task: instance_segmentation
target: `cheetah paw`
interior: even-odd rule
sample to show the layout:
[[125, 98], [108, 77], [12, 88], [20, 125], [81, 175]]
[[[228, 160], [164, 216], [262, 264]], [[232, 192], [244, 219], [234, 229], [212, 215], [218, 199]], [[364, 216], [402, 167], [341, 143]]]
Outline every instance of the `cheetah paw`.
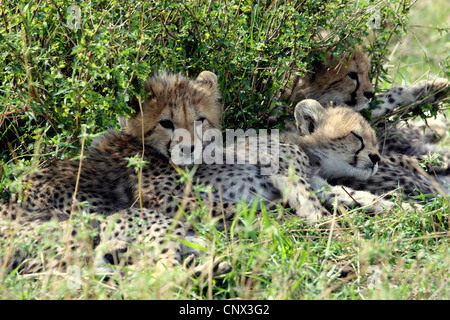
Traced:
[[186, 269], [191, 271], [194, 276], [199, 277], [208, 273], [212, 272], [213, 277], [215, 277], [229, 273], [232, 269], [231, 265], [228, 262], [224, 262], [220, 259], [214, 258], [210, 258], [204, 263], [200, 265], [196, 265], [196, 257], [193, 253], [184, 260], [183, 267]]
[[444, 78], [438, 78], [434, 80], [427, 81], [427, 91], [430, 92], [435, 92], [440, 91], [444, 89], [449, 87], [449, 84], [448, 79]]

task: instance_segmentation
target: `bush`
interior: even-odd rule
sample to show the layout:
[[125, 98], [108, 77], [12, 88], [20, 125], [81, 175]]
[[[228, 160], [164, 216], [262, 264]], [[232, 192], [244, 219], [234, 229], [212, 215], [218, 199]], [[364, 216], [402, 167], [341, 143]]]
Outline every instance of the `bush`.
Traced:
[[[334, 51], [337, 55], [352, 48], [366, 38], [369, 29], [378, 24], [377, 36], [371, 49], [373, 62], [372, 77], [383, 77], [385, 72], [382, 66], [387, 53], [387, 42], [395, 34], [400, 32], [410, 5], [409, 1], [399, 0], [376, 4], [368, 1], [247, 1], [134, 1], [122, 2], [111, 0], [76, 3], [80, 16], [79, 25], [67, 2], [42, 0], [38, 2], [11, 1], [3, 5], [0, 26], [0, 66], [3, 71], [0, 77], [2, 115], [0, 119], [1, 135], [2, 187], [20, 170], [14, 167], [19, 164], [29, 165], [35, 157], [38, 162], [66, 157], [68, 153], [78, 150], [81, 126], [86, 125], [88, 137], [116, 125], [116, 116], [130, 112], [130, 101], [133, 96], [143, 96], [142, 83], [150, 73], [165, 69], [195, 77], [201, 70], [210, 70], [219, 75], [224, 113], [223, 127], [258, 128], [265, 127], [271, 110], [280, 103], [276, 99], [277, 94], [286, 84], [283, 74], [291, 68], [293, 60], [300, 74], [305, 73], [314, 60], [323, 58], [323, 54], [311, 55], [310, 52], [322, 52], [335, 38]], [[316, 36], [323, 28], [336, 36], [325, 41]]]

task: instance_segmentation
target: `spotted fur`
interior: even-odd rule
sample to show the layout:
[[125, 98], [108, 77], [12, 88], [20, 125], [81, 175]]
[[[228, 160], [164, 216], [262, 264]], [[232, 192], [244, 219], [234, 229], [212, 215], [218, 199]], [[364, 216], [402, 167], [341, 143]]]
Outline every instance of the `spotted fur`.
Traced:
[[[370, 66], [368, 57], [360, 49], [340, 60], [340, 64], [333, 65], [332, 61], [339, 61], [331, 57], [317, 66], [303, 78], [293, 77], [293, 84], [282, 93], [282, 98], [292, 103], [305, 98], [311, 98], [316, 100], [326, 107], [333, 105], [345, 105], [356, 110], [367, 109], [370, 98], [374, 98], [380, 102], [372, 112], [372, 116], [380, 126], [380, 117], [400, 112], [401, 108], [408, 108], [425, 103], [435, 103], [445, 99], [448, 95], [448, 80], [443, 78], [420, 82], [407, 86], [398, 86], [374, 96], [368, 73]], [[399, 123], [396, 128], [382, 128], [378, 130], [379, 141], [378, 149], [382, 156], [393, 159], [393, 161], [379, 162], [379, 174], [371, 177], [367, 183], [346, 178], [339, 179], [333, 178], [334, 183], [341, 183], [359, 190], [367, 190], [373, 193], [379, 194], [402, 187], [406, 194], [413, 196], [418, 194], [418, 188], [427, 193], [434, 194], [438, 193], [435, 187], [431, 185], [429, 179], [420, 174], [416, 177], [417, 169], [409, 167], [404, 167], [399, 159], [403, 156], [409, 157], [417, 163], [437, 152], [441, 155], [437, 165], [427, 167], [427, 173], [435, 180], [444, 185], [449, 180], [450, 152], [448, 148], [439, 147], [435, 143], [448, 133], [448, 121], [444, 116], [440, 115], [435, 118], [427, 119], [427, 124], [422, 121], [404, 122]], [[358, 83], [351, 83], [352, 78], [364, 84], [358, 87]], [[359, 97], [358, 103], [351, 99], [352, 95]], [[288, 114], [294, 112], [294, 108], [287, 108]], [[368, 94], [364, 96], [363, 86]]]
[[[142, 220], [143, 238], [159, 246], [163, 240], [171, 244], [174, 250], [159, 249], [161, 255], [155, 260], [164, 260], [163, 264], [171, 265], [181, 262], [178, 242], [165, 238], [170, 225], [176, 226], [171, 236], [175, 238], [184, 238], [189, 227], [178, 223], [178, 218], [182, 221], [184, 216], [175, 217], [178, 210], [177, 201], [181, 204], [184, 196], [189, 193], [184, 184], [176, 183], [180, 176], [169, 160], [171, 150], [180, 141], [171, 141], [173, 130], [181, 128], [191, 133], [195, 132], [195, 122], [200, 120], [205, 128], [218, 128], [222, 110], [218, 102], [217, 78], [212, 72], [204, 71], [194, 81], [179, 75], [164, 73], [148, 79], [145, 85], [149, 97], [142, 106], [142, 112], [135, 113], [125, 122], [126, 126], [124, 132], [109, 131], [94, 141], [88, 152], [89, 156], [81, 162], [77, 161], [65, 161], [25, 178], [26, 185], [30, 187], [25, 192], [25, 196], [19, 203], [0, 204], [0, 220], [5, 221], [15, 221], [30, 227], [35, 227], [47, 221], [67, 221], [75, 214], [84, 213], [115, 217], [119, 229], [114, 234], [115, 242], [121, 244], [123, 249], [130, 239], [127, 235], [131, 223], [138, 217]], [[147, 164], [140, 174], [134, 167], [129, 165], [129, 159], [136, 156]], [[102, 226], [99, 240], [96, 242], [100, 248], [113, 241], [104, 235]], [[184, 207], [187, 212], [199, 206], [194, 200], [188, 200]], [[0, 232], [0, 238], [8, 238], [8, 227]], [[217, 203], [212, 206], [215, 216], [220, 213]], [[226, 264], [218, 270], [227, 271]], [[134, 208], [143, 206], [142, 212]]]
[[[389, 194], [403, 195], [404, 199], [410, 201], [420, 201], [422, 195], [429, 197], [434, 197], [443, 191], [427, 172], [420, 167], [416, 158], [405, 155], [393, 154], [383, 159], [377, 151], [377, 142], [374, 132], [369, 125], [360, 115], [345, 108], [337, 107], [324, 109], [325, 112], [339, 115], [339, 117], [330, 117], [329, 121], [323, 123], [323, 129], [318, 131], [318, 135], [307, 137], [316, 139], [311, 154], [318, 158], [321, 164], [316, 176], [312, 180], [312, 185], [316, 184], [316, 190], [324, 186], [322, 181], [326, 178], [335, 193], [344, 187], [351, 196], [356, 199], [356, 191], [362, 192], [357, 195], [361, 199], [358, 203], [369, 203], [375, 199], [367, 193], [377, 196]], [[297, 145], [301, 145], [303, 150], [309, 150], [302, 144], [304, 128], [298, 131], [288, 130], [283, 139]], [[372, 172], [355, 175], [350, 173], [355, 169], [351, 167], [356, 163], [363, 167], [372, 168]], [[298, 104], [296, 112], [309, 107], [305, 104]], [[317, 149], [322, 144], [328, 151], [324, 152]], [[316, 104], [316, 109], [321, 109], [316, 101], [312, 101], [307, 104]], [[345, 199], [345, 195], [340, 197]], [[383, 204], [388, 207], [387, 203]]]
[[395, 86], [388, 90], [377, 95], [376, 98], [380, 102], [375, 109], [371, 110], [372, 117], [380, 117], [385, 115], [390, 112], [393, 112], [400, 107], [412, 107], [410, 106], [426, 103], [433, 103], [448, 94], [449, 87], [448, 80], [444, 78], [437, 78], [433, 80], [424, 80], [408, 86]]
[[[152, 141], [154, 130], [134, 130], [125, 126], [123, 132], [109, 131], [95, 141], [89, 149], [89, 156], [83, 161], [78, 179], [79, 161], [62, 163], [30, 177], [30, 189], [26, 198], [22, 202], [2, 207], [1, 217], [3, 222], [2, 236], [6, 239], [10, 238], [13, 222], [20, 222], [28, 233], [27, 225], [34, 228], [48, 221], [57, 221], [62, 229], [73, 215], [102, 216], [107, 217], [92, 227], [100, 232], [90, 242], [96, 249], [93, 258], [99, 266], [117, 263], [125, 255], [130, 244], [137, 241], [148, 244], [148, 250], [138, 262], [145, 261], [148, 265], [157, 264], [167, 267], [181, 263], [184, 250], [179, 241], [172, 239], [194, 239], [184, 218], [199, 207], [199, 201], [183, 183], [179, 183], [180, 175], [167, 156], [171, 143], [158, 144], [154, 147]], [[296, 112], [298, 136], [293, 140], [283, 137], [278, 158], [279, 166], [277, 171], [269, 175], [262, 175], [261, 170], [266, 164], [255, 164], [245, 163], [241, 165], [200, 165], [195, 174], [195, 179], [217, 191], [210, 196], [205, 194], [201, 201], [221, 228], [233, 220], [236, 209], [236, 203], [243, 199], [249, 204], [260, 196], [268, 205], [281, 201], [297, 215], [311, 221], [321, 220], [330, 214], [320, 201], [322, 197], [326, 199], [325, 206], [332, 209], [334, 197], [349, 206], [354, 206], [356, 202], [366, 204], [375, 212], [392, 207], [392, 203], [382, 200], [375, 202], [373, 197], [368, 200], [366, 193], [354, 191], [350, 196], [339, 190], [320, 190], [320, 199], [314, 192], [322, 188], [320, 179], [343, 175], [357, 179], [366, 179], [375, 173], [379, 157], [375, 148], [376, 143], [374, 132], [360, 115], [349, 109], [339, 108], [325, 110], [318, 103], [307, 101], [299, 104]], [[128, 165], [126, 158], [137, 154], [147, 163], [138, 179], [138, 171]], [[330, 157], [343, 164], [334, 171], [324, 167]], [[229, 264], [217, 262], [212, 268], [219, 273], [229, 270]], [[78, 229], [69, 232], [70, 247], [77, 248], [76, 238]], [[173, 121], [175, 127], [180, 123], [191, 126], [198, 118], [196, 114], [190, 123]], [[75, 206], [73, 200], [77, 178], [78, 185]], [[147, 105], [144, 109], [143, 119], [152, 107]], [[142, 137], [132, 132], [148, 132]], [[217, 106], [211, 105], [212, 112], [218, 112]], [[331, 124], [338, 125], [335, 130], [329, 130]], [[64, 247], [58, 256], [65, 257]], [[165, 113], [160, 113], [164, 120], [168, 120]], [[157, 123], [165, 130], [172, 129]], [[274, 156], [269, 148], [267, 156]], [[17, 263], [21, 259], [11, 259]], [[134, 125], [132, 120], [127, 125]]]
[[[248, 203], [257, 200], [263, 200], [268, 206], [282, 200], [286, 207], [293, 208], [296, 215], [311, 221], [319, 221], [330, 216], [330, 211], [334, 210], [335, 200], [348, 207], [364, 205], [368, 211], [381, 212], [394, 206], [392, 202], [381, 199], [367, 192], [352, 190], [348, 193], [338, 186], [325, 188], [325, 179], [336, 177], [343, 177], [356, 180], [366, 180], [375, 173], [380, 159], [376, 146], [376, 140], [374, 131], [362, 116], [349, 108], [323, 108], [317, 101], [304, 100], [295, 107], [296, 126], [291, 125], [288, 130], [282, 133], [279, 139], [280, 152], [279, 157], [274, 158], [272, 150], [268, 149], [268, 154], [262, 156], [263, 160], [270, 157], [272, 162], [279, 160], [279, 169], [274, 175], [264, 176], [259, 173], [264, 164], [226, 166], [222, 172], [213, 166], [202, 166], [198, 168], [199, 177], [217, 190], [222, 190], [222, 194], [215, 196], [235, 202], [243, 199]], [[246, 155], [251, 156], [251, 152]], [[246, 175], [241, 174], [246, 171]]]

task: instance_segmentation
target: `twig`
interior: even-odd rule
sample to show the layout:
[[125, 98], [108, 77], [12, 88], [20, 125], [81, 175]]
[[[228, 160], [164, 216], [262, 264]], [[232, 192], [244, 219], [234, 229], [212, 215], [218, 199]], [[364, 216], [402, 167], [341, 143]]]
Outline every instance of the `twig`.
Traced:
[[435, 30], [442, 31], [446, 31], [450, 30], [450, 28], [438, 27], [433, 26], [417, 25], [410, 25], [410, 27], [423, 28], [433, 29]]
[[26, 108], [22, 109], [20, 109], [5, 113], [1, 114], [0, 113], [0, 117], [4, 117], [12, 114], [24, 112], [28, 109]]
[[71, 207], [71, 211], [69, 220], [72, 220], [73, 213], [75, 206], [76, 202], [76, 198], [79, 186], [80, 176], [81, 178], [81, 172], [84, 155], [84, 151], [86, 136], [86, 126], [84, 123], [82, 126], [82, 136], [81, 149], [79, 165], [75, 187], [72, 204]]

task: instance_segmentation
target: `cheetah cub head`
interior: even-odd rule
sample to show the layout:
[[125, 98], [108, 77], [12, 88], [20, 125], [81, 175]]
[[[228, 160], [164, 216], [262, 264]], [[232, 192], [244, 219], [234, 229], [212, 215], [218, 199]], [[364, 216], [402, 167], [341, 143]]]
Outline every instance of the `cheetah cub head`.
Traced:
[[375, 95], [375, 91], [372, 85], [369, 77], [370, 63], [369, 59], [360, 46], [352, 52], [341, 57], [337, 57], [327, 54], [326, 61], [318, 62], [313, 64], [313, 70], [303, 77], [293, 77], [293, 83], [286, 88], [282, 94], [282, 98], [290, 102], [297, 103], [306, 98], [316, 100], [324, 106], [337, 105], [346, 105], [352, 109], [358, 111], [367, 108], [370, 101]]
[[321, 64], [317, 71], [318, 73], [315, 81], [317, 86], [318, 101], [321, 103], [328, 103], [332, 100], [334, 104], [341, 105], [345, 105], [356, 111], [367, 108], [370, 101], [375, 96], [375, 91], [372, 85], [369, 77], [370, 63], [369, 58], [364, 53], [362, 48], [359, 48], [350, 54], [346, 55], [341, 63], [332, 63], [333, 59], [331, 56], [326, 63]]
[[214, 73], [207, 71], [202, 71], [194, 81], [179, 74], [161, 73], [153, 77], [149, 77], [145, 83], [145, 87], [148, 97], [142, 105], [142, 110], [138, 107], [138, 111], [130, 116], [123, 128], [124, 132], [144, 142], [147, 147], [151, 147], [155, 151], [167, 158], [171, 158], [172, 150], [177, 146], [183, 150], [193, 151], [196, 137], [201, 139], [201, 133], [209, 129], [220, 128], [222, 109], [218, 102], [218, 79]]
[[347, 107], [325, 108], [316, 101], [307, 99], [300, 102], [296, 105], [295, 112], [295, 117], [297, 124], [297, 131], [299, 142], [320, 164], [320, 174], [323, 178], [330, 179], [344, 177], [351, 177], [360, 180], [366, 180], [370, 177], [375, 174], [378, 168], [378, 163], [381, 159], [376, 147], [376, 138], [375, 133], [366, 120], [358, 113]]

